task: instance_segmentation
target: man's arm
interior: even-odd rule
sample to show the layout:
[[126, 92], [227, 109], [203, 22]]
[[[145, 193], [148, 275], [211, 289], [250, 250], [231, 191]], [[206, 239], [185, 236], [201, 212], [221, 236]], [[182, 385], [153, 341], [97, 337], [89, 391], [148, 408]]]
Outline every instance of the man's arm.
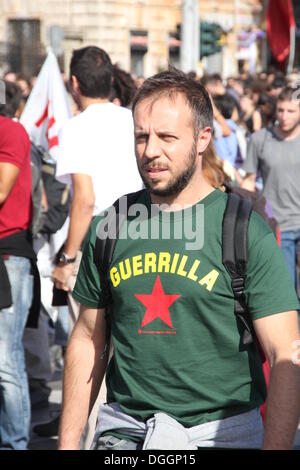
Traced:
[[245, 177], [243, 178], [238, 179], [239, 185], [240, 183], [241, 188], [246, 189], [249, 191], [250, 191], [254, 192], [256, 188], [256, 173], [246, 173]]
[[258, 319], [253, 322], [258, 339], [263, 348], [271, 367], [270, 379], [263, 446], [264, 450], [280, 449], [287, 450], [292, 448], [300, 416], [300, 369], [299, 365], [295, 365], [292, 360], [294, 352], [293, 343], [299, 339], [297, 312], [285, 312]]
[[231, 135], [232, 132], [226, 121], [226, 120], [221, 113], [217, 108], [214, 103], [214, 101], [212, 97], [210, 95], [213, 111], [213, 116], [214, 118], [218, 123], [221, 128], [222, 135], [223, 137], [227, 137]]
[[260, 115], [259, 111], [255, 110], [253, 114], [253, 132], [255, 132], [259, 131], [262, 127], [262, 122], [261, 113]]
[[20, 171], [18, 167], [13, 164], [6, 162], [0, 162], [0, 206], [4, 203], [8, 196], [15, 183]]
[[247, 190], [255, 192], [256, 188], [256, 179], [257, 173], [260, 167], [260, 160], [263, 156], [264, 142], [266, 138], [266, 134], [261, 132], [252, 134], [247, 144], [247, 151], [246, 158], [240, 170], [240, 175], [237, 171], [237, 180], [241, 187]]
[[[95, 198], [91, 176], [83, 174], [73, 174], [72, 176], [73, 190], [74, 194], [71, 208], [69, 229], [67, 239], [64, 248], [64, 252], [71, 258], [75, 257], [83, 241], [89, 227], [93, 215], [93, 211], [95, 202]], [[73, 264], [67, 264], [69, 265], [56, 266], [53, 272], [53, 278], [57, 288], [68, 291], [69, 289], [67, 282], [73, 271]]]
[[108, 351], [102, 359], [102, 356], [106, 342], [106, 321], [104, 315], [104, 309], [95, 309], [81, 306], [79, 318], [72, 333], [66, 354], [65, 360], [62, 413], [60, 425], [59, 440], [59, 450], [74, 450], [79, 449], [80, 438], [85, 426], [100, 389], [106, 369], [107, 363]]

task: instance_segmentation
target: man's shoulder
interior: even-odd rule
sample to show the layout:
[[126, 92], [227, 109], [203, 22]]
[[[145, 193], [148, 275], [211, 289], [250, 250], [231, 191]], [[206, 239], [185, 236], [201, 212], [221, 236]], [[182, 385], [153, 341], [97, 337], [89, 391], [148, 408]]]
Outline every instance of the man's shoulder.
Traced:
[[23, 125], [16, 121], [10, 118], [6, 118], [1, 120], [0, 127], [0, 143], [1, 161], [14, 164], [19, 167], [26, 161], [30, 162], [30, 149], [31, 143], [28, 134]]
[[101, 126], [105, 125], [105, 123], [109, 125], [112, 119], [116, 124], [119, 121], [126, 122], [133, 126], [132, 112], [129, 109], [114, 105], [111, 103], [106, 103], [111, 105], [108, 112], [108, 108], [99, 106], [92, 112], [90, 112], [89, 107], [78, 115], [74, 116], [67, 121], [64, 125], [61, 131], [61, 134], [71, 133], [72, 135], [78, 129], [82, 130], [84, 128], [89, 129], [93, 129], [93, 125], [101, 123]]
[[1, 125], [3, 131], [7, 137], [11, 137], [10, 136], [14, 139], [16, 139], [16, 137], [23, 139], [23, 141], [30, 143], [29, 137], [27, 132], [23, 125], [19, 122], [11, 118], [0, 116], [1, 120], [0, 121], [0, 127]]
[[249, 223], [249, 229], [248, 233], [249, 239], [249, 248], [257, 243], [265, 237], [269, 235], [271, 235], [274, 237], [273, 233], [270, 227], [260, 214], [259, 215], [256, 211], [252, 210], [252, 211]]
[[112, 104], [110, 111], [111, 111], [111, 115], [113, 116], [113, 119], [118, 119], [121, 121], [126, 121], [131, 124], [133, 124], [133, 121], [132, 112], [130, 109]]
[[73, 116], [65, 122], [63, 126], [62, 127], [61, 132], [64, 132], [69, 130], [71, 131], [75, 128], [79, 126], [84, 118], [84, 113], [80, 113], [80, 114]]
[[260, 130], [253, 133], [250, 138], [252, 141], [259, 144], [259, 143], [263, 143], [266, 139], [273, 136], [273, 132], [272, 128], [268, 127], [260, 129]]

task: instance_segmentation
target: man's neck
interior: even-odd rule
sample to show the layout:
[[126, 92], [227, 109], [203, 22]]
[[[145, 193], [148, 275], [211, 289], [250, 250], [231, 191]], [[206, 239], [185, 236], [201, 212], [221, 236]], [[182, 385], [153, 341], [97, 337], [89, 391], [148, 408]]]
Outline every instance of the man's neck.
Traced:
[[109, 99], [107, 98], [93, 98], [82, 96], [80, 98], [80, 102], [82, 111], [86, 110], [88, 107], [89, 106], [93, 104], [104, 104], [109, 102]]
[[165, 197], [160, 196], [151, 194], [151, 203], [159, 205], [168, 205], [170, 211], [178, 210], [182, 210], [186, 207], [191, 206], [195, 204], [203, 199], [215, 190], [215, 188], [208, 184], [202, 174], [201, 177], [201, 183], [198, 176], [198, 185], [191, 184], [178, 194], [173, 196]]
[[299, 124], [289, 131], [286, 132], [281, 129], [279, 125], [275, 125], [274, 130], [276, 135], [283, 140], [290, 141], [288, 140], [292, 140], [296, 138], [300, 135], [300, 126]]

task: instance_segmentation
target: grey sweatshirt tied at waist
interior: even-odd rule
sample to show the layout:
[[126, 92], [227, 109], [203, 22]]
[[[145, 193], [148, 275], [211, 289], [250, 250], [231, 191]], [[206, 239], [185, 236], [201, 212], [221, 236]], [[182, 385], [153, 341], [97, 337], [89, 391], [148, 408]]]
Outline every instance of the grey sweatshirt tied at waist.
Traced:
[[259, 408], [254, 409], [248, 412], [231, 417], [198, 425], [187, 429], [174, 419], [166, 414], [161, 412], [157, 413], [151, 418], [144, 422], [122, 412], [117, 402], [101, 405], [99, 409], [97, 426], [93, 442], [91, 446], [91, 450], [96, 449], [98, 440], [104, 433], [109, 435], [109, 431], [117, 431], [127, 436], [137, 438], [144, 442], [143, 446], [143, 450], [157, 449], [172, 450], [196, 450], [200, 447], [237, 448], [245, 448], [260, 449], [262, 445], [263, 435], [263, 426]]

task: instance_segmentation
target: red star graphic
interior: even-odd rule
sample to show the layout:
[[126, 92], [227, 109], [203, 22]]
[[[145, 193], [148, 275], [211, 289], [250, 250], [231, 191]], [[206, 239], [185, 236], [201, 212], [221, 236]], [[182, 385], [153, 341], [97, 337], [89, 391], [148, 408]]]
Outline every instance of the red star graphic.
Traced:
[[171, 328], [173, 328], [170, 316], [169, 307], [181, 296], [176, 294], [172, 295], [165, 294], [158, 275], [153, 288], [152, 294], [135, 294], [135, 297], [147, 308], [141, 327], [142, 328], [146, 325], [152, 322], [155, 318], [159, 318]]

